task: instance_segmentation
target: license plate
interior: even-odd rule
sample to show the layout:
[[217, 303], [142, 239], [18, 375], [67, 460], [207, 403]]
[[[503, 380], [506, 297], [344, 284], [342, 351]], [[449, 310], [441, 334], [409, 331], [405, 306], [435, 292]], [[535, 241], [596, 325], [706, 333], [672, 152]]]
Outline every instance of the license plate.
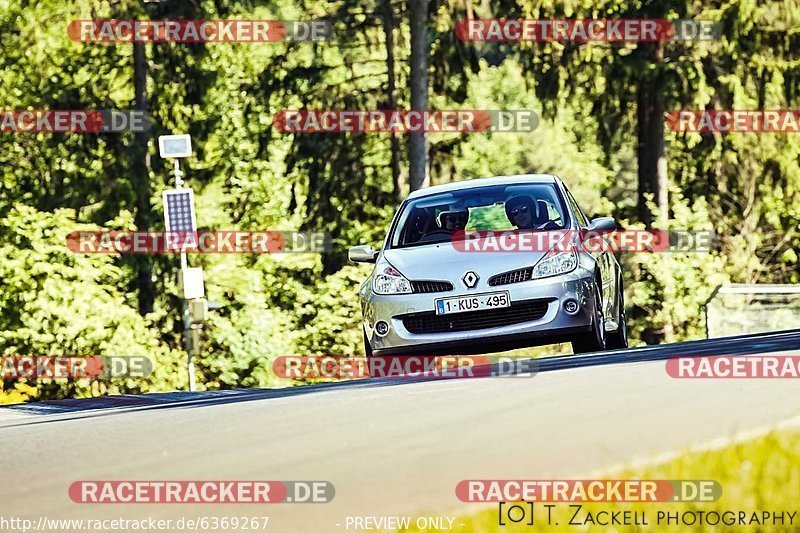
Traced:
[[473, 311], [509, 307], [510, 303], [509, 293], [506, 291], [467, 296], [439, 299], [435, 300], [436, 310], [436, 315], [450, 314]]

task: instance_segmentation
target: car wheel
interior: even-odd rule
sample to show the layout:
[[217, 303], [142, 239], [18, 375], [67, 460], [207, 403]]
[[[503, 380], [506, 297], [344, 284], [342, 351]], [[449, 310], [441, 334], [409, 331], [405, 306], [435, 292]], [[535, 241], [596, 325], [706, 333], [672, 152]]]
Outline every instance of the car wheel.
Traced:
[[595, 301], [594, 310], [594, 314], [590, 331], [579, 336], [571, 342], [573, 349], [573, 353], [577, 354], [604, 350], [606, 346], [605, 321], [602, 310], [602, 306], [601, 287], [595, 284], [594, 291], [594, 297]]
[[618, 316], [617, 320], [619, 325], [616, 331], [608, 333], [607, 344], [607, 349], [623, 349], [628, 347], [627, 326], [622, 283], [621, 280], [618, 284], [618, 291], [617, 295], [618, 303]]
[[364, 348], [365, 356], [367, 357], [371, 357], [373, 356], [373, 352], [366, 333], [364, 330], [363, 335]]

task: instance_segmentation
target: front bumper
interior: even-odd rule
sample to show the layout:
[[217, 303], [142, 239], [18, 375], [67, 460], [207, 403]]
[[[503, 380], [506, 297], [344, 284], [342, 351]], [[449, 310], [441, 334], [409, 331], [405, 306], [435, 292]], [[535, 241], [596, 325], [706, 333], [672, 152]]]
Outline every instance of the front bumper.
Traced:
[[[371, 290], [365, 291], [364, 312], [364, 328], [375, 355], [430, 353], [479, 353], [489, 351], [498, 351], [514, 347], [529, 346], [569, 341], [577, 334], [589, 331], [594, 311], [593, 287], [595, 283], [593, 273], [579, 266], [575, 272], [555, 277], [497, 286], [480, 285], [475, 289], [469, 290], [461, 288], [445, 293], [390, 295], [376, 295]], [[438, 333], [410, 333], [403, 324], [404, 315], [436, 311], [434, 301], [439, 298], [470, 295], [497, 291], [508, 291], [512, 304], [535, 300], [550, 300], [543, 317], [508, 325], [463, 331], [450, 331]], [[564, 303], [568, 298], [578, 302], [579, 308], [575, 314], [569, 314], [564, 309]], [[384, 335], [378, 335], [374, 326], [380, 321], [389, 323], [389, 331]], [[479, 313], [493, 313], [491, 309]]]

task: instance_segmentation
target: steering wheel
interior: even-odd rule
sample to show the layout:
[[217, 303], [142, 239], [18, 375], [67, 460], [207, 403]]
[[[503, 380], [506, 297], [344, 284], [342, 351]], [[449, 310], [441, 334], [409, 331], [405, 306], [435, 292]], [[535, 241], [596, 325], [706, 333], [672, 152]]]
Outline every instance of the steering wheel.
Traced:
[[551, 220], [547, 222], [539, 227], [540, 230], [554, 230], [561, 229], [561, 226], [556, 222]]

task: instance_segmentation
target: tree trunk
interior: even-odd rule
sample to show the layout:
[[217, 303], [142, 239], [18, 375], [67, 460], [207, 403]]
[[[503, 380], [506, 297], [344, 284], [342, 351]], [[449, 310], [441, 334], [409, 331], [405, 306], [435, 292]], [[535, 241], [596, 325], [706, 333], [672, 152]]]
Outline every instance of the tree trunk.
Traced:
[[[644, 73], [638, 85], [637, 106], [637, 132], [638, 196], [637, 209], [640, 220], [650, 227], [653, 222], [653, 215], [647, 205], [647, 195], [651, 195], [656, 205], [657, 211], [656, 215], [659, 220], [666, 220], [668, 216], [667, 164], [665, 155], [664, 136], [664, 110], [662, 81], [659, 75], [663, 58], [663, 48], [661, 43], [647, 43], [639, 43], [637, 51], [643, 59]], [[655, 69], [647, 68], [655, 64]]]
[[[638, 192], [637, 212], [640, 220], [645, 223], [646, 227], [651, 228], [655, 218], [665, 222], [668, 215], [667, 180], [664, 140], [664, 120], [663, 81], [661, 77], [663, 58], [663, 48], [661, 43], [643, 42], [638, 44], [636, 52], [640, 59], [637, 101], [637, 146]], [[674, 331], [669, 312], [667, 322], [659, 332], [651, 326], [645, 327], [641, 333], [641, 339], [648, 345], [661, 344], [667, 337], [674, 338]], [[655, 216], [647, 205], [648, 197], [652, 198], [656, 206]], [[670, 293], [668, 286], [664, 291]]]
[[[409, 0], [410, 14], [410, 36], [411, 42], [410, 63], [410, 101], [412, 110], [426, 110], [428, 106], [428, 53], [427, 22], [428, 0]], [[409, 146], [409, 158], [410, 168], [409, 179], [411, 192], [430, 185], [428, 150], [427, 138], [425, 132], [410, 133]]]
[[[134, 219], [137, 230], [146, 231], [151, 228], [152, 213], [150, 179], [150, 155], [148, 149], [149, 132], [134, 132], [132, 175], [131, 178], [136, 196], [136, 214]], [[155, 298], [155, 287], [152, 277], [151, 257], [147, 254], [135, 254], [137, 278], [139, 312], [143, 315], [152, 312]], [[137, 111], [147, 111], [148, 107], [146, 82], [147, 78], [147, 64], [145, 43], [133, 43], [135, 107]]]
[[[387, 86], [387, 108], [392, 111], [397, 111], [396, 96], [396, 82], [395, 67], [394, 44], [394, 28], [395, 24], [394, 15], [392, 9], [391, 0], [384, 0], [383, 5], [383, 27], [385, 34], [386, 43], [387, 63], [388, 81]], [[396, 132], [390, 132], [391, 158], [391, 164], [393, 188], [393, 195], [399, 200], [401, 195], [400, 168], [400, 144]]]

